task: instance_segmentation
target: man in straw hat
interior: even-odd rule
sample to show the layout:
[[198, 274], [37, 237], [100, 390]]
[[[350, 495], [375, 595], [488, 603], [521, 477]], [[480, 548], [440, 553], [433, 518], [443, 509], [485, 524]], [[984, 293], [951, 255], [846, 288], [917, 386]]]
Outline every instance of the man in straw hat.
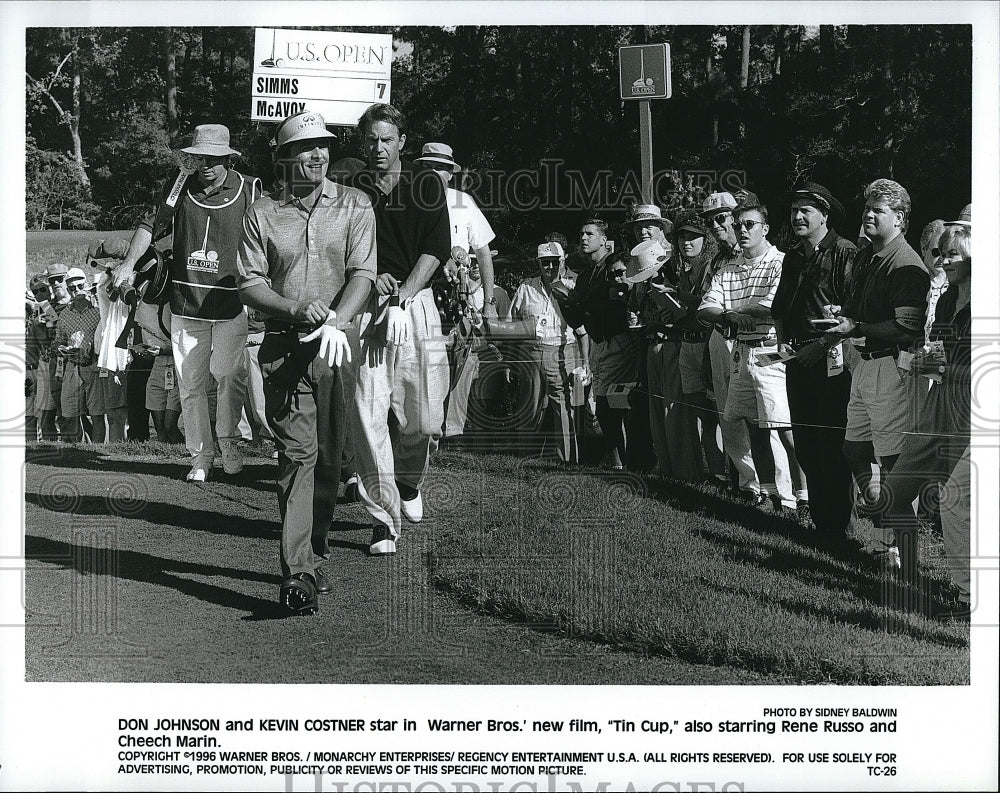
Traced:
[[346, 428], [362, 435], [372, 417], [360, 417], [354, 408], [355, 378], [350, 362], [360, 355], [357, 316], [368, 300], [376, 274], [375, 219], [369, 199], [360, 191], [325, 179], [332, 137], [319, 113], [308, 111], [288, 117], [277, 128], [275, 159], [282, 188], [252, 204], [245, 218], [238, 257], [240, 299], [265, 317], [265, 334], [260, 350], [267, 418], [279, 450], [277, 488], [282, 524], [280, 601], [295, 614], [314, 613], [318, 607], [317, 594], [333, 589], [324, 567], [328, 556], [327, 535], [334, 516]]
[[855, 539], [856, 515], [853, 506], [851, 469], [842, 452], [852, 375], [844, 364], [843, 340], [824, 334], [825, 306], [846, 302], [847, 279], [857, 246], [833, 230], [833, 219], [845, 220], [843, 206], [824, 185], [808, 181], [793, 188], [789, 197], [791, 229], [799, 241], [784, 257], [781, 276], [772, 309], [780, 350], [796, 356], [786, 364], [786, 388], [797, 457], [808, 479], [811, 517], [823, 543], [851, 552], [859, 550]]
[[378, 270], [376, 281], [378, 322], [366, 342], [374, 346], [371, 355], [359, 363], [359, 397], [365, 401], [363, 410], [386, 421], [354, 448], [362, 502], [373, 519], [373, 534], [369, 549], [372, 554], [394, 554], [403, 516], [412, 523], [421, 522], [424, 512], [421, 491], [431, 454], [436, 450], [444, 421], [444, 404], [450, 381], [447, 353], [430, 281], [439, 268], [450, 257], [451, 239], [445, 189], [440, 179], [414, 177], [413, 166], [400, 158], [406, 142], [406, 116], [390, 104], [373, 104], [358, 121], [369, 165], [349, 182], [367, 192], [376, 215]]
[[141, 224], [132, 237], [126, 258], [115, 271], [115, 284], [131, 283], [136, 264], [152, 243], [172, 232], [171, 294], [173, 356], [181, 402], [187, 448], [193, 462], [186, 480], [201, 483], [210, 477], [215, 455], [208, 396], [213, 378], [217, 383], [217, 433], [225, 473], [234, 474], [243, 469], [242, 455], [237, 445], [242, 407], [246, 397], [247, 377], [243, 353], [248, 332], [247, 318], [240, 301], [237, 286], [236, 251], [246, 210], [261, 193], [260, 180], [242, 175], [231, 167], [231, 158], [240, 154], [230, 146], [230, 130], [219, 123], [196, 126], [191, 145], [181, 150], [185, 164], [167, 190], [156, 213]]
[[[442, 180], [446, 189], [446, 198], [450, 227], [452, 248], [460, 247], [467, 253], [475, 253], [481, 277], [483, 305], [477, 307], [487, 317], [498, 318], [497, 301], [494, 295], [494, 271], [490, 244], [496, 236], [472, 195], [449, 186], [461, 168], [454, 158], [452, 148], [444, 143], [430, 142], [423, 145], [420, 157], [415, 158], [414, 163], [422, 168], [434, 171]], [[445, 265], [445, 274], [454, 279], [455, 263], [450, 259]]]

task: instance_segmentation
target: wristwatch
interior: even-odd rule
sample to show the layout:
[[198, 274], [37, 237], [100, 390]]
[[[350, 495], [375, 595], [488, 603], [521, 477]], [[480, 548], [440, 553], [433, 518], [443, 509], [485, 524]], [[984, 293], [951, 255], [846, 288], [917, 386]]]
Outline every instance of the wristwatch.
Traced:
[[494, 294], [487, 302], [487, 304], [491, 305], [496, 306], [497, 302], [496, 297]]

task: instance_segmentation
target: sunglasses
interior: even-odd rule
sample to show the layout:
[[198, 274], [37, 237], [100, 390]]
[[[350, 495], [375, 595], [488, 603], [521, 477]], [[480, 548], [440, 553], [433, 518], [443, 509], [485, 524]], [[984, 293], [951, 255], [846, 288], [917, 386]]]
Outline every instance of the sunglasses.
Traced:
[[931, 255], [935, 258], [938, 258], [941, 254], [941, 250], [937, 247], [933, 247], [930, 251]]
[[559, 264], [558, 260], [540, 260], [539, 264], [543, 268], [547, 269], [552, 268], [558, 268]]
[[617, 269], [612, 271], [613, 277], [615, 278], [624, 277], [628, 271], [625, 269]]
[[711, 225], [718, 226], [725, 226], [732, 220], [733, 216], [731, 213], [720, 213], [720, 214], [713, 216], [709, 221]]
[[754, 228], [755, 226], [764, 224], [763, 221], [753, 220], [741, 220], [737, 221], [735, 225], [739, 228], [750, 230]]
[[86, 289], [87, 285], [85, 281], [75, 281], [67, 283], [67, 289], [70, 291], [81, 291]]
[[54, 284], [63, 283], [65, 280], [65, 276], [59, 275], [55, 276], [48, 276], [48, 280], [50, 284]]

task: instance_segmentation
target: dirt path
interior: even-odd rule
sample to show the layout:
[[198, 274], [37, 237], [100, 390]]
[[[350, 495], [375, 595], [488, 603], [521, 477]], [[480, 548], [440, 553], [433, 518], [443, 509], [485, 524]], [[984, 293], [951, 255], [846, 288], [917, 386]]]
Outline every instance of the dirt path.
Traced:
[[33, 681], [289, 682], [379, 683], [720, 684], [784, 682], [725, 668], [697, 666], [664, 658], [648, 658], [545, 632], [544, 628], [513, 624], [473, 612], [429, 585], [428, 565], [433, 544], [434, 514], [408, 532], [395, 558], [369, 558], [366, 552], [370, 533], [364, 512], [355, 504], [341, 508], [331, 540], [335, 591], [322, 597], [319, 615], [309, 618], [288, 618], [276, 604], [278, 519], [271, 460], [250, 460], [243, 473], [196, 486], [181, 481], [188, 467], [178, 458], [134, 458], [94, 451], [44, 445], [28, 451], [26, 473], [27, 678]]

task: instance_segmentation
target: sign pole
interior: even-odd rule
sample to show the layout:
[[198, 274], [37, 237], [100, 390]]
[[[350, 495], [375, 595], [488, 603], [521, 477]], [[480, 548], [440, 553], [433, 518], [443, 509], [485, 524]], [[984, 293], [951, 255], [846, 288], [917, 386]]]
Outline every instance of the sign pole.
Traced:
[[639, 130], [641, 165], [641, 188], [643, 203], [648, 204], [653, 204], [652, 187], [653, 161], [651, 111], [649, 100], [640, 100], [639, 105]]

